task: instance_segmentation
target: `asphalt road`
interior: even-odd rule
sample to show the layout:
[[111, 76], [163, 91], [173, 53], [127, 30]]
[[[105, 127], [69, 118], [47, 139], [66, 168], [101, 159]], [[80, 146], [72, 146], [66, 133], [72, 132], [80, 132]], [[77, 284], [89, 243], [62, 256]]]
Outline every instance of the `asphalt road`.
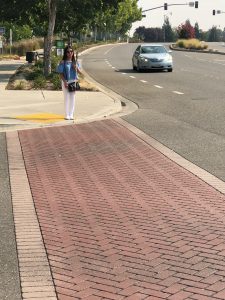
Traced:
[[[95, 49], [91, 52], [83, 56], [83, 67], [95, 80], [126, 98], [134, 102], [139, 106], [139, 110], [123, 118], [160, 142], [192, 162], [223, 180], [225, 180], [225, 170], [224, 166], [225, 150], [225, 128], [224, 124], [225, 116], [225, 89], [224, 78], [225, 56], [221, 55], [180, 52], [173, 51], [174, 65], [174, 70], [172, 73], [162, 72], [146, 72], [138, 73], [132, 70], [131, 59], [134, 49], [138, 46], [135, 44], [124, 44], [122, 45], [111, 45]], [[219, 43], [218, 48], [223, 49]], [[210, 46], [216, 47], [216, 43]]]

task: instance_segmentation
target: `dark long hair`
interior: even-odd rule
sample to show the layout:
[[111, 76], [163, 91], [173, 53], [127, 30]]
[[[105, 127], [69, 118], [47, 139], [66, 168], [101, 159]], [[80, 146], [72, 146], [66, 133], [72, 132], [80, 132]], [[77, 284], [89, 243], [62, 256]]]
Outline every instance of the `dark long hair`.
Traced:
[[63, 61], [67, 60], [67, 51], [72, 50], [73, 52], [72, 58], [72, 62], [75, 63], [75, 59], [74, 52], [73, 48], [69, 45], [65, 47], [64, 50], [63, 57]]

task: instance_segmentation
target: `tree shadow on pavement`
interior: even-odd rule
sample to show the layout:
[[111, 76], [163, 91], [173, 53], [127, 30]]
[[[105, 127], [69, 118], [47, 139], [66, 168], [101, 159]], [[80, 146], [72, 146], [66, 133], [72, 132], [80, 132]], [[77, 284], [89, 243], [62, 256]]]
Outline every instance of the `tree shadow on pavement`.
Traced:
[[126, 73], [137, 73], [137, 71], [136, 71], [131, 68], [132, 69], [117, 69], [117, 72]]

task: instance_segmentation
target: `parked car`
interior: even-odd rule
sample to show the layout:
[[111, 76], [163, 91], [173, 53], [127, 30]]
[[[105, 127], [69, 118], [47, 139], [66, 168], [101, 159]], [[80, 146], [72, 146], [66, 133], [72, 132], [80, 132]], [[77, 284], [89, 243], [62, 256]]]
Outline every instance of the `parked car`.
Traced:
[[167, 50], [164, 45], [156, 44], [140, 44], [136, 49], [133, 55], [132, 60], [133, 69], [139, 71], [146, 69], [149, 70], [168, 70], [168, 72], [172, 72], [173, 70], [173, 61], [172, 57], [170, 53], [173, 52]]

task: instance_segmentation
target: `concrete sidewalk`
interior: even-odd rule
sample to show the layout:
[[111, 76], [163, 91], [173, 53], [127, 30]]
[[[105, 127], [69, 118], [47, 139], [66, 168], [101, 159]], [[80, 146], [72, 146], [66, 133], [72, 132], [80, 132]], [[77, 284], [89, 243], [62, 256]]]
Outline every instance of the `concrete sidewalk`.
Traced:
[[67, 124], [89, 122], [94, 120], [101, 119], [122, 111], [121, 102], [100, 91], [98, 92], [91, 92], [79, 91], [76, 96], [75, 119], [74, 121], [68, 121], [64, 120], [64, 109], [63, 96], [61, 91], [20, 91], [0, 90], [0, 131], [14, 130], [17, 129], [41, 127], [55, 125], [65, 125]]
[[[1, 113], [0, 120], [0, 127], [3, 132], [7, 127], [11, 129], [26, 127], [42, 127], [47, 125], [56, 124], [62, 125], [74, 123], [73, 122], [64, 120], [64, 109], [63, 96], [61, 91], [34, 91], [36, 90], [29, 91], [1, 90], [0, 95], [0, 109]], [[79, 91], [76, 96], [75, 123], [81, 123], [103, 118], [121, 111], [121, 103], [102, 92], [91, 92]]]
[[[75, 107], [75, 121], [68, 121], [64, 120], [64, 104], [62, 91], [32, 90], [4, 90], [10, 77], [20, 65], [26, 63], [25, 61], [10, 61], [0, 61], [0, 132], [11, 130], [42, 127], [56, 125], [77, 124], [106, 118], [113, 115], [120, 113], [121, 115], [129, 113], [137, 109], [136, 105], [98, 84], [99, 92], [85, 91], [77, 91]], [[121, 102], [126, 103], [125, 108], [122, 109]], [[93, 80], [87, 75], [89, 81]]]

